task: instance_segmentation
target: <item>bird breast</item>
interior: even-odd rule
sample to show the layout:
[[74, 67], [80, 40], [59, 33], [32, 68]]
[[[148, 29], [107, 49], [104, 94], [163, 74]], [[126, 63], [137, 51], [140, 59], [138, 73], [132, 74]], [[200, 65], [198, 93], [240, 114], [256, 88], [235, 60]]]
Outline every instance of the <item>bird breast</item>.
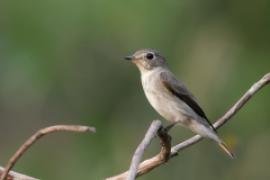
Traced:
[[177, 98], [170, 92], [169, 92], [163, 84], [160, 78], [160, 76], [161, 70], [157, 69], [158, 70], [153, 70], [143, 74], [142, 77], [142, 83], [145, 94], [149, 102], [154, 109], [163, 117], [167, 120], [171, 122], [181, 121], [185, 121], [187, 118], [187, 116], [185, 116], [185, 109], [187, 109], [186, 104]]

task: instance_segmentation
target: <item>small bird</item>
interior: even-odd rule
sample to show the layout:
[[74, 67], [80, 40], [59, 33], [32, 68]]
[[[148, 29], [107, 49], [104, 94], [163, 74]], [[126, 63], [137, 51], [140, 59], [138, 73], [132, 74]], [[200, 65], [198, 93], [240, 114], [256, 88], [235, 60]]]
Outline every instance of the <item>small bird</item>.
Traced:
[[226, 145], [218, 136], [214, 128], [202, 109], [198, 104], [196, 99], [181, 81], [177, 80], [175, 76], [168, 68], [165, 58], [160, 55], [157, 51], [150, 49], [145, 49], [137, 51], [132, 55], [126, 56], [125, 59], [130, 61], [135, 64], [138, 68], [140, 72], [141, 76], [141, 80], [144, 92], [147, 98], [151, 105], [162, 117], [171, 122], [170, 128], [177, 124], [189, 129], [195, 133], [200, 135], [203, 137], [208, 138], [218, 143], [218, 144], [231, 158], [235, 158], [234, 157], [233, 153], [228, 149]]

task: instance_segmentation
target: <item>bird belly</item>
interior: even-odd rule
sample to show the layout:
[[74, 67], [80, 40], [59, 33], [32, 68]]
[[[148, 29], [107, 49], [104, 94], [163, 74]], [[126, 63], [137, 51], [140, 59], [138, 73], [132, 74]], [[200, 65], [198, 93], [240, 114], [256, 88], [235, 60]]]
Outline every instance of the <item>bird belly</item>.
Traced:
[[188, 120], [188, 116], [185, 115], [188, 113], [185, 113], [187, 108], [185, 104], [176, 98], [171, 93], [164, 89], [161, 89], [164, 87], [151, 86], [151, 88], [145, 89], [145, 93], [147, 98], [151, 105], [162, 117], [171, 122], [179, 122], [177, 121], [184, 123], [184, 121]]
[[176, 122], [183, 126], [204, 137], [207, 137], [214, 140], [218, 142], [219, 141], [218, 137], [212, 128], [208, 124], [207, 126], [206, 120], [201, 117], [190, 107], [183, 101], [178, 97], [173, 94], [164, 86], [158, 76], [153, 73], [158, 73], [157, 71], [144, 75], [142, 78], [142, 82], [144, 91], [147, 98], [153, 108], [164, 118], [169, 121], [174, 123]]
[[150, 103], [157, 112], [164, 118], [169, 121], [174, 123], [176, 122], [183, 126], [184, 127], [189, 129], [194, 132], [194, 133], [199, 134], [204, 137], [207, 137], [216, 141], [218, 141], [217, 137], [214, 131], [210, 128], [199, 122], [205, 120], [200, 119], [200, 117], [191, 114], [186, 108], [184, 103], [176, 100], [168, 94], [164, 94], [160, 92], [151, 92], [153, 93], [148, 93], [147, 97]]
[[197, 116], [196, 114], [189, 106], [166, 89], [162, 83], [159, 75], [162, 70], [158, 69], [157, 70], [150, 72], [149, 72], [143, 76], [142, 77], [142, 83], [145, 94], [152, 107], [159, 113], [162, 117], [171, 122], [179, 122], [183, 124], [188, 123], [185, 121], [187, 121], [191, 118], [195, 118], [195, 120]]

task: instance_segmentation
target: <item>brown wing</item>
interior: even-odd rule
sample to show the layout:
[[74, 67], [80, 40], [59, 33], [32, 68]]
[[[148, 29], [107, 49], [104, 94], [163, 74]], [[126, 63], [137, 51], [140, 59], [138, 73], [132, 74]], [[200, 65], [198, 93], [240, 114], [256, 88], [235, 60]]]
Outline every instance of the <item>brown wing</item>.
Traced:
[[180, 82], [171, 74], [168, 73], [170, 72], [161, 72], [160, 75], [162, 82], [167, 89], [174, 95], [184, 102], [191, 108], [200, 116], [206, 120], [210, 126], [214, 129], [211, 123], [208, 119], [204, 112], [201, 108], [196, 101], [194, 97], [187, 89], [184, 84]]

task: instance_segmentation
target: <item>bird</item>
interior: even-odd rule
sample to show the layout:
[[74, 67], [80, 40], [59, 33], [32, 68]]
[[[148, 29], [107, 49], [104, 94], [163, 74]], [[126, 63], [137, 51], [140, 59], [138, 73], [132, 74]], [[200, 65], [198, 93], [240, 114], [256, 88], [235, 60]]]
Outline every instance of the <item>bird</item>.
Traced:
[[124, 59], [130, 61], [136, 65], [140, 72], [141, 77], [141, 81], [144, 92], [148, 100], [151, 105], [163, 118], [171, 123], [168, 129], [175, 126], [179, 124], [184, 127], [205, 138], [212, 140], [218, 144], [221, 149], [233, 159], [234, 155], [229, 149], [222, 139], [218, 136], [216, 130], [208, 119], [205, 113], [199, 105], [196, 98], [194, 96], [187, 88], [182, 81], [176, 79], [175, 75], [169, 70], [166, 60], [158, 51], [151, 49], [143, 49], [137, 51], [131, 55], [126, 56]]

